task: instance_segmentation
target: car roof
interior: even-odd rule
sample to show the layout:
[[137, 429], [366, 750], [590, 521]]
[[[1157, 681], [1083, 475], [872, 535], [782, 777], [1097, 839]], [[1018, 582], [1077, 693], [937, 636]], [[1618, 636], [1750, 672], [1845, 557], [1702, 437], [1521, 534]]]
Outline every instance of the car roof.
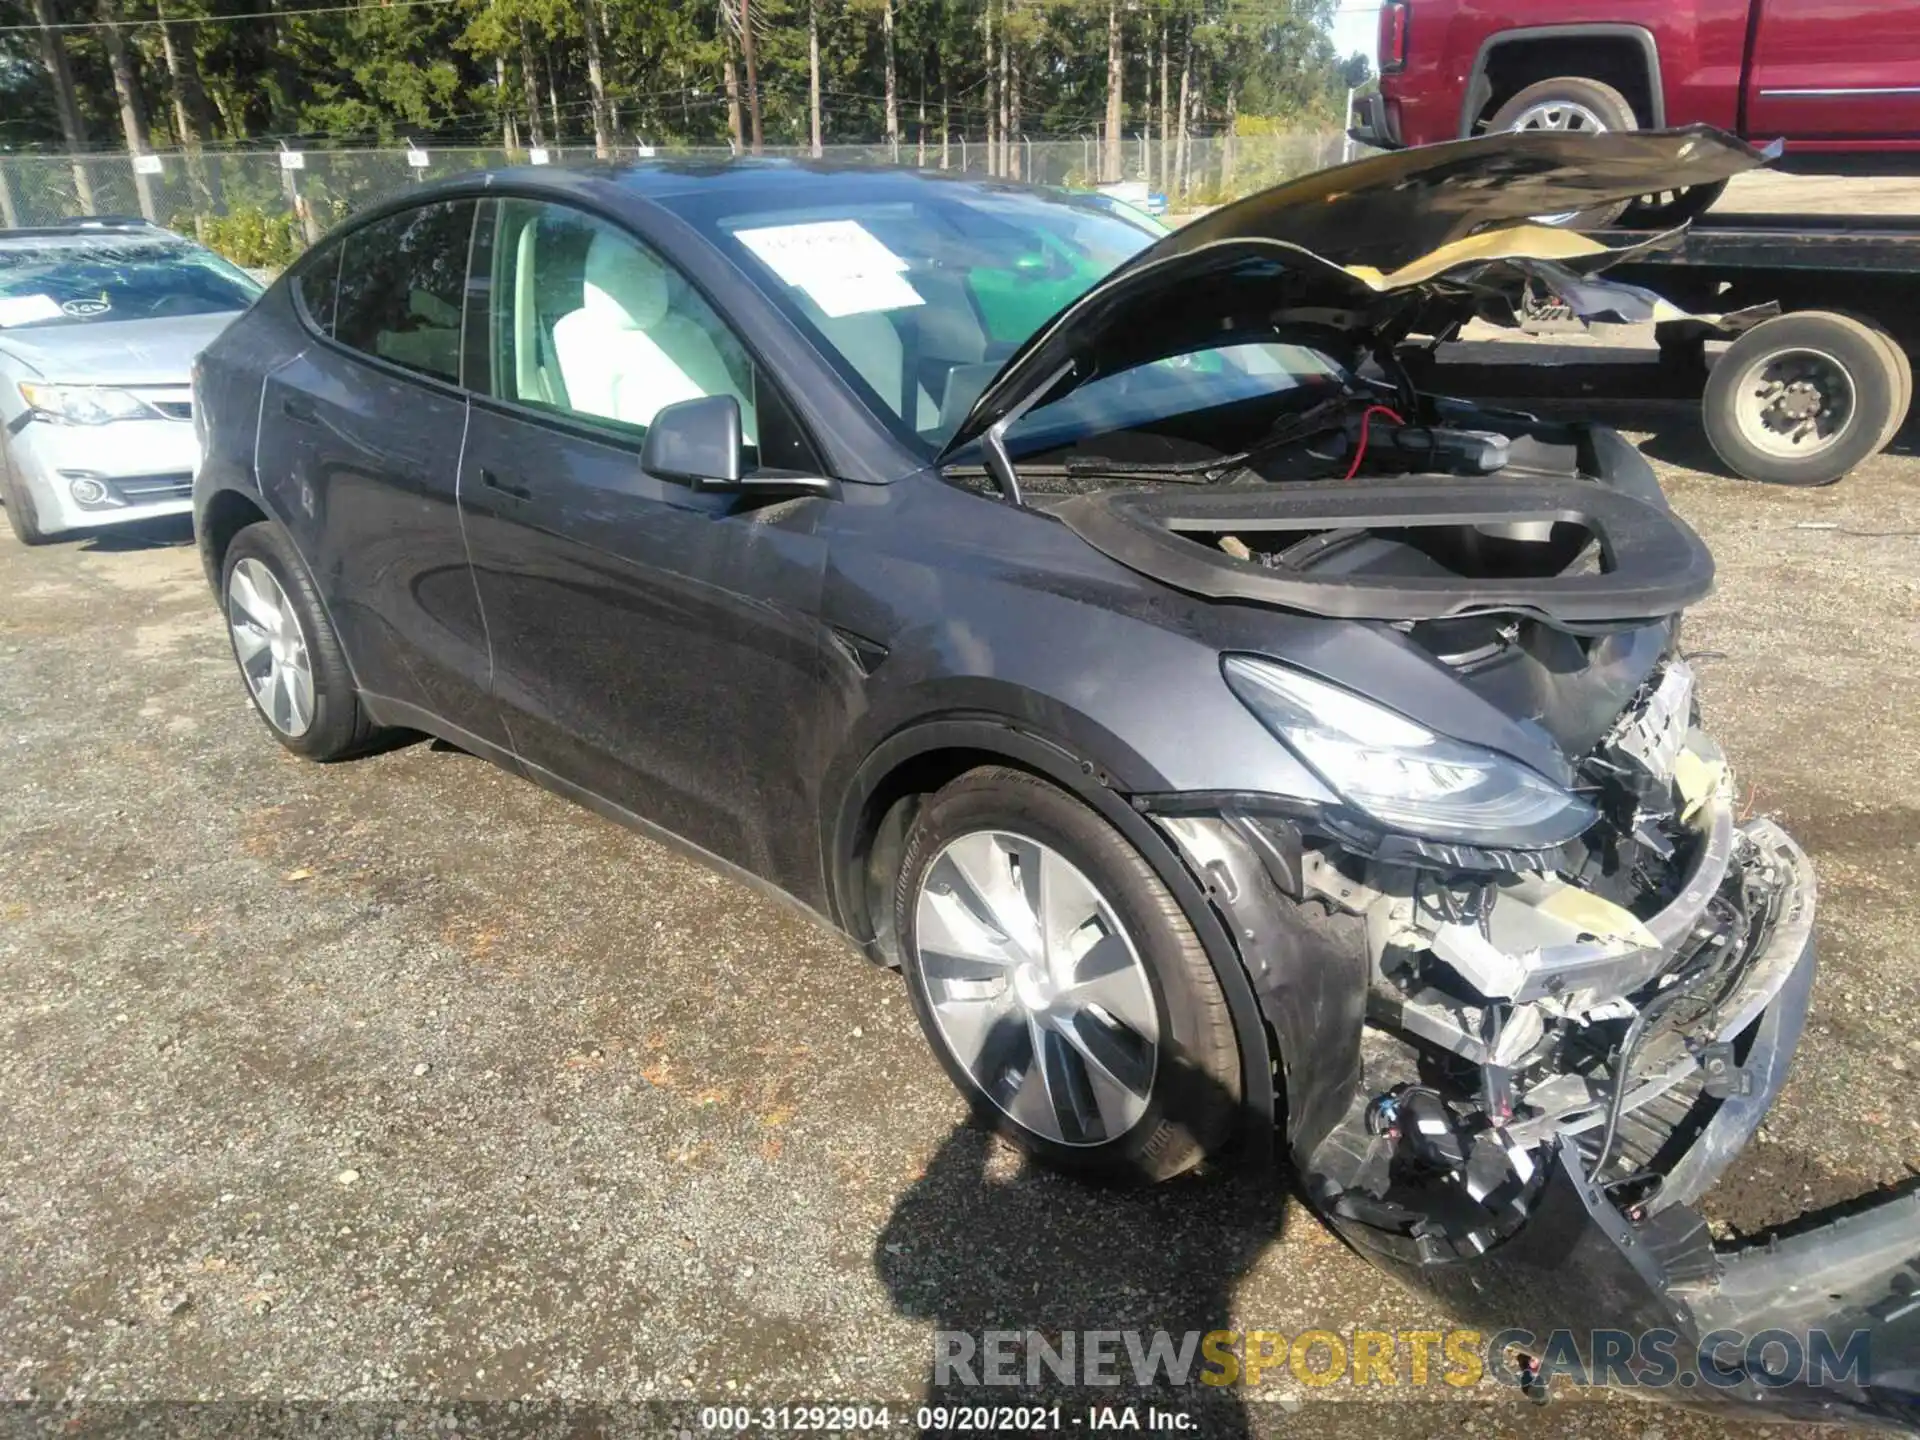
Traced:
[[351, 229], [367, 218], [443, 198], [468, 197], [496, 189], [574, 199], [594, 192], [607, 199], [610, 192], [672, 209], [675, 201], [693, 197], [725, 199], [733, 195], [771, 208], [826, 200], [911, 200], [957, 186], [977, 191], [1018, 192], [1074, 204], [1096, 203], [1081, 193], [1019, 182], [893, 166], [764, 157], [729, 159], [660, 159], [572, 163], [562, 166], [516, 166], [452, 176], [390, 196], [358, 213], [341, 228]]

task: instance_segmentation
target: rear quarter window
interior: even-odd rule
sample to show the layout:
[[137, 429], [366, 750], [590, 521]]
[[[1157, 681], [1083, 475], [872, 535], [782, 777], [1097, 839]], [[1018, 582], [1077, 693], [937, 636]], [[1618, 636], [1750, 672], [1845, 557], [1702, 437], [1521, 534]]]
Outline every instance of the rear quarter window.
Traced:
[[291, 278], [291, 286], [301, 308], [310, 322], [325, 335], [332, 336], [341, 262], [342, 246], [337, 242], [318, 249], [302, 263]]
[[349, 233], [342, 242], [332, 334], [337, 342], [411, 370], [457, 383], [460, 373], [461, 318], [470, 240], [476, 201], [449, 201], [403, 211]]

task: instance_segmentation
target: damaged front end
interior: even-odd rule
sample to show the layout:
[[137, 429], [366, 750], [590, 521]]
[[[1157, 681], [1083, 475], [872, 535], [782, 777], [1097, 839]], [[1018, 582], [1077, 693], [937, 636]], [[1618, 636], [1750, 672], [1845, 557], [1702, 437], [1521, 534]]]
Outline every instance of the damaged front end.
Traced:
[[[1404, 339], [1519, 310], [1540, 285], [1588, 320], [1673, 319], [1656, 296], [1599, 278], [1627, 254], [1524, 218], [1738, 173], [1766, 157], [1715, 131], [1493, 138], [1360, 161], [1224, 208], [1137, 256], [1039, 330], [987, 385], [941, 459], [951, 479], [988, 478], [1006, 500], [1047, 514], [1105, 557], [1185, 598], [1181, 615], [1220, 652], [1224, 684], [1297, 764], [1288, 793], [1190, 790], [1132, 797], [1180, 852], [1237, 948], [1272, 1036], [1292, 1156], [1312, 1202], [1354, 1247], [1490, 1332], [1568, 1333], [1585, 1353], [1599, 1331], [1668, 1332], [1682, 1375], [1713, 1377], [1699, 1394], [1800, 1415], [1920, 1418], [1920, 1193], [1892, 1198], [1746, 1247], [1716, 1244], [1695, 1204], [1753, 1135], [1784, 1082], [1814, 984], [1815, 876], [1801, 848], [1770, 819], [1740, 817], [1727, 761], [1700, 725], [1693, 672], [1679, 647], [1680, 614], [1711, 590], [1712, 560], [1635, 449], [1604, 426], [1553, 423], [1417, 392], [1394, 358]], [[1733, 1333], [1820, 1341], [1861, 1363], [1819, 1385], [1774, 1373], [1749, 1349], [1731, 1369], [1722, 1352]], [[1152, 377], [1201, 398], [1154, 410]], [[1736, 330], [1750, 314], [1694, 320]]]
[[[1695, 1204], [1751, 1138], [1784, 1081], [1805, 1017], [1814, 976], [1815, 878], [1805, 854], [1776, 823], [1737, 817], [1733, 783], [1722, 752], [1698, 727], [1691, 667], [1671, 650], [1573, 769], [1568, 789], [1591, 809], [1580, 835], [1547, 849], [1423, 840], [1370, 823], [1363, 807], [1309, 807], [1258, 796], [1214, 797], [1206, 811], [1172, 796], [1143, 802], [1186, 857], [1238, 940], [1280, 1051], [1293, 1157], [1312, 1203], [1354, 1247], [1408, 1282], [1439, 1293], [1461, 1317], [1524, 1345], [1567, 1331], [1584, 1355], [1597, 1330], [1666, 1334], [1684, 1380], [1667, 1398], [1741, 1403], [1806, 1418], [1920, 1418], [1920, 1194], [1900, 1196], [1761, 1244], [1717, 1245]], [[1854, 1369], [1818, 1385], [1768, 1371], [1748, 1344], [1767, 1332], [1785, 1332], [1803, 1355], [1854, 1348]]]
[[[1033, 504], [1113, 561], [1239, 615], [1265, 606], [1389, 637], [1407, 663], [1344, 670], [1337, 638], [1298, 653], [1225, 650], [1226, 683], [1321, 784], [1314, 794], [1186, 793], [1135, 797], [1182, 854], [1237, 944], [1275, 1042], [1292, 1154], [1311, 1201], [1355, 1248], [1489, 1331], [1568, 1332], [1585, 1352], [1597, 1331], [1670, 1332], [1683, 1381], [1667, 1398], [1731, 1400], [1789, 1415], [1920, 1423], [1920, 1192], [1881, 1198], [1748, 1245], [1716, 1243], [1696, 1204], [1754, 1134], [1785, 1080], [1814, 984], [1815, 875], [1802, 849], [1771, 819], [1741, 817], [1727, 760], [1700, 726], [1694, 674], [1678, 645], [1681, 612], [1711, 589], [1712, 561], [1631, 446], [1600, 426], [1557, 425], [1415, 393], [1390, 358], [1404, 336], [1514, 309], [1542, 283], [1586, 319], [1669, 319], [1657, 297], [1596, 279], [1620, 253], [1522, 221], [1529, 208], [1569, 208], [1567, 146], [1533, 150], [1494, 140], [1337, 171], [1226, 209], [1141, 257], [1038, 334], [986, 392], [968, 427], [1009, 499], [1022, 500], [1007, 434], [1036, 403], [1195, 345], [1264, 336], [1336, 356], [1355, 378], [1261, 434], [1211, 430], [1217, 457], [1158, 467], [1031, 445], [1022, 461]], [[1707, 132], [1622, 141], [1602, 189], [1654, 159], [1737, 170], [1761, 158]], [[1760, 1352], [1726, 1345], [1784, 1332], [1806, 1354], [1818, 1342], [1860, 1363], [1819, 1383], [1770, 1371]], [[1326, 247], [1355, 214], [1405, 218], [1334, 258]], [[1133, 454], [1190, 453], [1196, 430], [1135, 439]], [[1469, 696], [1480, 743], [1464, 744], [1458, 690]], [[1737, 330], [1747, 315], [1697, 321]]]

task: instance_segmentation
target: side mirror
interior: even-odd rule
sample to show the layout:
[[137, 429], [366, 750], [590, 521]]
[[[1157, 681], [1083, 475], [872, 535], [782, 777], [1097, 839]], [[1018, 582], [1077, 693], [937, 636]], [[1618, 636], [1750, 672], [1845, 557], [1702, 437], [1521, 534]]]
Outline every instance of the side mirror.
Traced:
[[736, 489], [741, 485], [743, 445], [740, 407], [733, 395], [714, 395], [680, 402], [663, 407], [655, 414], [645, 436], [640, 462], [644, 472], [665, 479], [686, 481], [699, 488]]

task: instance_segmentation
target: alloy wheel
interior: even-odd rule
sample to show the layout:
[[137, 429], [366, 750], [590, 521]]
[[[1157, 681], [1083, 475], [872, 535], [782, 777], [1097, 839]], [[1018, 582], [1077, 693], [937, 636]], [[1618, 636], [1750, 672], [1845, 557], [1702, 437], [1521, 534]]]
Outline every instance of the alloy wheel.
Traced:
[[[1514, 119], [1510, 129], [1515, 132], [1540, 130], [1577, 133], [1603, 133], [1610, 128], [1602, 117], [1586, 106], [1565, 100], [1542, 101], [1530, 106]], [[1573, 220], [1580, 212], [1569, 211], [1531, 217], [1539, 223], [1554, 226], [1564, 225]]]
[[1851, 419], [1855, 405], [1854, 383], [1846, 367], [1833, 355], [1817, 350], [1796, 348], [1758, 357], [1739, 378], [1734, 388], [1737, 423], [1752, 444], [1766, 454], [1788, 459], [1814, 455], [1834, 444]]
[[1585, 105], [1565, 100], [1550, 100], [1531, 105], [1515, 118], [1510, 128], [1514, 131], [1545, 130], [1584, 133], [1598, 133], [1607, 131], [1609, 127], [1600, 115]]
[[228, 582], [227, 610], [235, 654], [256, 706], [274, 727], [288, 738], [299, 738], [312, 725], [315, 707], [313, 673], [305, 636], [288, 597], [268, 566], [249, 556], [235, 563]]
[[948, 1048], [992, 1102], [1019, 1124], [1050, 1141], [1072, 1146], [1097, 1145], [1120, 1137], [1141, 1120], [1153, 1089], [1160, 1032], [1159, 1012], [1145, 965], [1110, 901], [1076, 865], [1046, 844], [1008, 830], [962, 834], [939, 851], [925, 873], [915, 904], [916, 953], [935, 1024]]

